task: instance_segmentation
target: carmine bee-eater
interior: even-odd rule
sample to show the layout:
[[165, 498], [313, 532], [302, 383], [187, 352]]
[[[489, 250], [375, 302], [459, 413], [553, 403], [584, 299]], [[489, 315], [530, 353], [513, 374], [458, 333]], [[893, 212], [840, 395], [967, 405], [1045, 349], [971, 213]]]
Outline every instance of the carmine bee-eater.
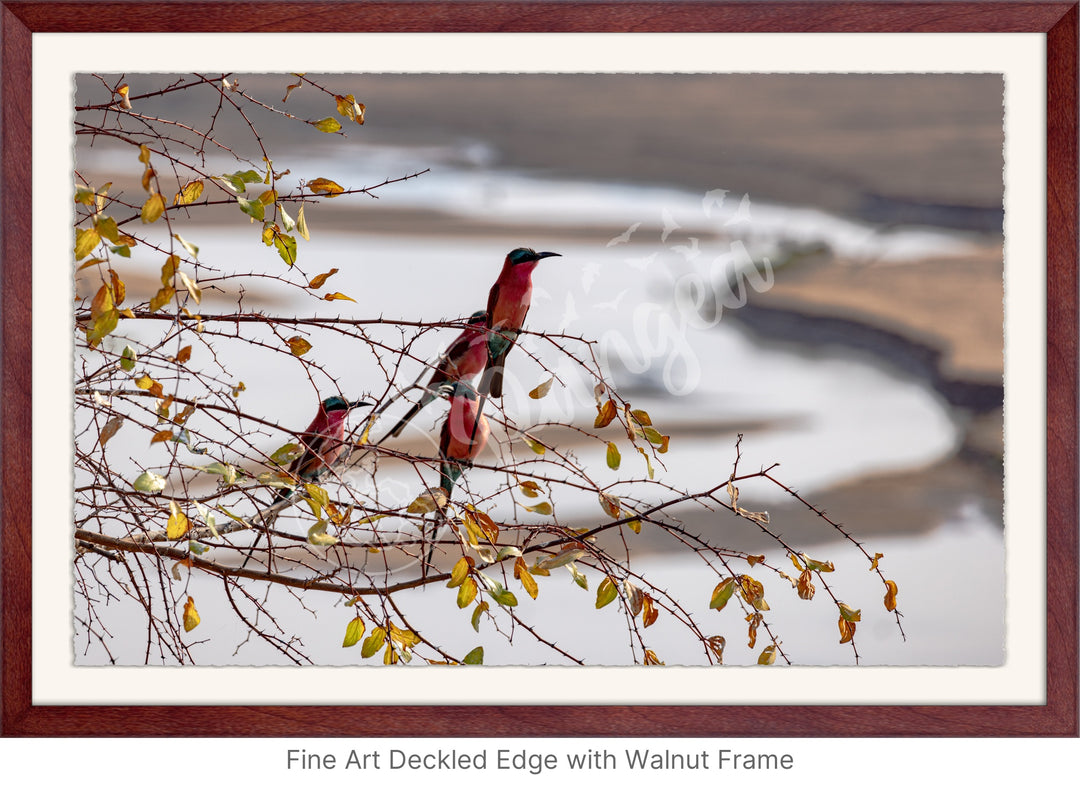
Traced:
[[466, 382], [457, 382], [443, 386], [443, 391], [450, 394], [450, 407], [441, 432], [439, 450], [442, 461], [440, 467], [440, 485], [449, 495], [462, 472], [463, 464], [471, 464], [485, 447], [490, 433], [488, 421], [479, 411], [478, 397], [473, 387]]
[[[348, 402], [337, 395], [322, 400], [316, 415], [307, 428], [298, 436], [303, 450], [289, 465], [288, 472], [301, 481], [313, 481], [332, 467], [344, 450], [344, 422], [351, 409], [362, 406], [370, 406], [371, 402], [359, 401]], [[294, 490], [290, 487], [279, 490], [273, 502], [277, 504], [288, 499]], [[241, 568], [247, 567], [257, 542], [257, 536], [245, 556]]]
[[487, 311], [477, 311], [470, 316], [466, 327], [453, 342], [437, 363], [420, 399], [398, 422], [390, 432], [390, 436], [396, 437], [418, 412], [437, 397], [439, 387], [447, 382], [470, 380], [483, 371], [487, 360]]
[[537, 252], [528, 248], [518, 248], [508, 253], [498, 278], [489, 293], [487, 309], [489, 319], [488, 358], [480, 389], [482, 393], [498, 398], [502, 397], [505, 359], [516, 341], [531, 303], [533, 271], [540, 260], [562, 254], [547, 252]]
[[[344, 449], [345, 419], [352, 409], [363, 406], [370, 406], [371, 402], [359, 401], [349, 402], [338, 396], [331, 396], [321, 402], [316, 415], [305, 431], [298, 436], [303, 452], [289, 465], [288, 472], [302, 481], [313, 481], [332, 467]], [[291, 488], [278, 493], [275, 502], [287, 499], [291, 493]]]

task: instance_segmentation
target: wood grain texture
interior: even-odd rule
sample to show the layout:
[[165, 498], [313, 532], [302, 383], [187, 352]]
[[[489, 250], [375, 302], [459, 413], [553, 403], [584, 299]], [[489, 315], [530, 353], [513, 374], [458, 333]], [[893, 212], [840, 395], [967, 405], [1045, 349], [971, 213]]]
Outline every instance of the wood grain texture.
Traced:
[[[1077, 85], [1077, 3], [544, 3], [153, 3], [52, 3], [2, 2], [0, 12], [3, 40], [2, 159], [0, 293], [0, 369], [4, 399], [0, 407], [0, 449], [4, 465], [0, 514], [0, 732], [7, 735], [104, 736], [169, 735], [226, 736], [523, 736], [527, 735], [696, 736], [1077, 736], [1077, 727]], [[30, 357], [31, 244], [25, 198], [30, 192], [31, 118], [25, 91], [31, 80], [31, 32], [269, 31], [473, 31], [990, 32], [1047, 32], [1048, 78], [1047, 420], [1048, 690], [1046, 706], [787, 706], [353, 707], [151, 707], [48, 707], [31, 705], [30, 540]]]

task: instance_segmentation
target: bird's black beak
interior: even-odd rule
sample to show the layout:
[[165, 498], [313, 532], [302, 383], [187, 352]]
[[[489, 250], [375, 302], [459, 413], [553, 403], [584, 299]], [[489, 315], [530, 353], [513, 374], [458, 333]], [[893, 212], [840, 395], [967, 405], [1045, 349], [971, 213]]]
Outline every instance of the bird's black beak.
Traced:
[[553, 252], [540, 252], [536, 254], [536, 261], [540, 260], [544, 258], [553, 257], [561, 257], [561, 254]]
[[349, 409], [353, 409], [359, 407], [366, 406], [370, 406], [374, 403], [367, 402], [362, 400], [351, 402], [349, 404]]

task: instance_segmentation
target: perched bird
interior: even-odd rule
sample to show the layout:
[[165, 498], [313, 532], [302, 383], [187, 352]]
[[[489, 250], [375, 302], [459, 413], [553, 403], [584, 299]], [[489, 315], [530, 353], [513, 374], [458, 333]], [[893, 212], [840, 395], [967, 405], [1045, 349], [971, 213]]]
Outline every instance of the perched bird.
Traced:
[[[331, 468], [344, 449], [344, 420], [352, 409], [362, 406], [369, 406], [370, 402], [360, 401], [348, 402], [337, 395], [325, 399], [320, 403], [317, 414], [303, 433], [298, 436], [304, 451], [289, 465], [288, 472], [301, 481], [313, 481]], [[273, 502], [274, 505], [289, 499], [293, 491], [292, 487], [279, 490]], [[258, 536], [248, 550], [240, 568], [245, 568], [255, 549]]]
[[437, 397], [439, 387], [446, 382], [469, 380], [483, 371], [487, 360], [487, 311], [477, 311], [469, 317], [467, 325], [439, 360], [431, 377], [427, 383], [421, 399], [396, 423], [389, 435], [396, 438], [415, 415]]
[[449, 495], [462, 472], [462, 466], [473, 462], [485, 447], [490, 433], [489, 422], [480, 412], [477, 394], [473, 387], [466, 382], [459, 381], [442, 386], [442, 391], [450, 395], [450, 407], [441, 432], [439, 450], [442, 461], [440, 467], [440, 485]]
[[562, 255], [550, 252], [539, 252], [526, 248], [518, 248], [508, 253], [498, 278], [489, 293], [487, 309], [488, 317], [488, 328], [492, 331], [488, 336], [488, 357], [480, 389], [482, 393], [498, 398], [502, 397], [505, 359], [516, 340], [530, 306], [532, 293], [532, 273], [540, 259]]
[[[359, 401], [349, 402], [338, 396], [331, 396], [321, 401], [317, 414], [299, 438], [303, 451], [289, 466], [288, 472], [302, 481], [313, 481], [331, 468], [344, 449], [344, 422], [351, 409], [362, 406], [370, 406], [371, 402]], [[286, 499], [291, 495], [292, 489], [281, 490], [275, 499], [275, 503]]]

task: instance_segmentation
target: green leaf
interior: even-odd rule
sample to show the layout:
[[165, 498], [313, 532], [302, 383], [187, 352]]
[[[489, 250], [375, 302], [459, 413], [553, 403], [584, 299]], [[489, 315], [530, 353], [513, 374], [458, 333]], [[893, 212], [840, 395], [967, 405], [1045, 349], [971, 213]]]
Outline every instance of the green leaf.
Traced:
[[119, 240], [119, 230], [116, 222], [113, 218], [103, 215], [96, 220], [94, 225], [100, 236], [116, 244]]
[[307, 538], [308, 543], [317, 546], [331, 546], [339, 542], [338, 538], [324, 533], [328, 524], [326, 520], [319, 520], [311, 526], [308, 531]]
[[297, 243], [295, 238], [286, 234], [274, 233], [274, 244], [278, 251], [280, 257], [290, 268], [297, 261]]
[[348, 623], [342, 647], [347, 648], [356, 645], [364, 635], [366, 627], [362, 619], [359, 616], [354, 618]]
[[259, 200], [249, 200], [241, 196], [237, 196], [236, 200], [244, 213], [256, 220], [261, 221], [264, 219], [265, 207]]
[[711, 598], [709, 607], [712, 609], [721, 610], [725, 607], [735, 590], [735, 584], [736, 582], [734, 578], [727, 578], [719, 583], [714, 590]]
[[596, 609], [601, 609], [615, 600], [618, 594], [617, 586], [610, 576], [606, 576], [603, 580], [599, 586], [598, 586], [595, 605]]
[[141, 492], [150, 493], [156, 493], [163, 490], [166, 482], [164, 478], [154, 473], [145, 470], [133, 483], [134, 489]]
[[483, 646], [478, 646], [468, 653], [463, 660], [463, 663], [467, 665], [483, 665], [484, 651]]
[[616, 470], [620, 467], [621, 461], [621, 456], [616, 444], [612, 442], [608, 442], [607, 446], [606, 461], [609, 468]]
[[519, 504], [528, 511], [544, 515], [551, 515], [553, 511], [551, 504], [547, 500], [533, 505], [529, 505]]
[[488, 611], [490, 607], [486, 601], [481, 601], [474, 610], [471, 619], [472, 626], [475, 632], [479, 632], [479, 622], [482, 614]]
[[495, 602], [505, 607], [513, 607], [517, 606], [518, 602], [515, 595], [510, 591], [497, 582], [493, 581], [489, 583], [489, 594]]
[[279, 448], [270, 455], [270, 459], [276, 464], [284, 466], [302, 454], [303, 450], [299, 444], [295, 443], [287, 443]]

